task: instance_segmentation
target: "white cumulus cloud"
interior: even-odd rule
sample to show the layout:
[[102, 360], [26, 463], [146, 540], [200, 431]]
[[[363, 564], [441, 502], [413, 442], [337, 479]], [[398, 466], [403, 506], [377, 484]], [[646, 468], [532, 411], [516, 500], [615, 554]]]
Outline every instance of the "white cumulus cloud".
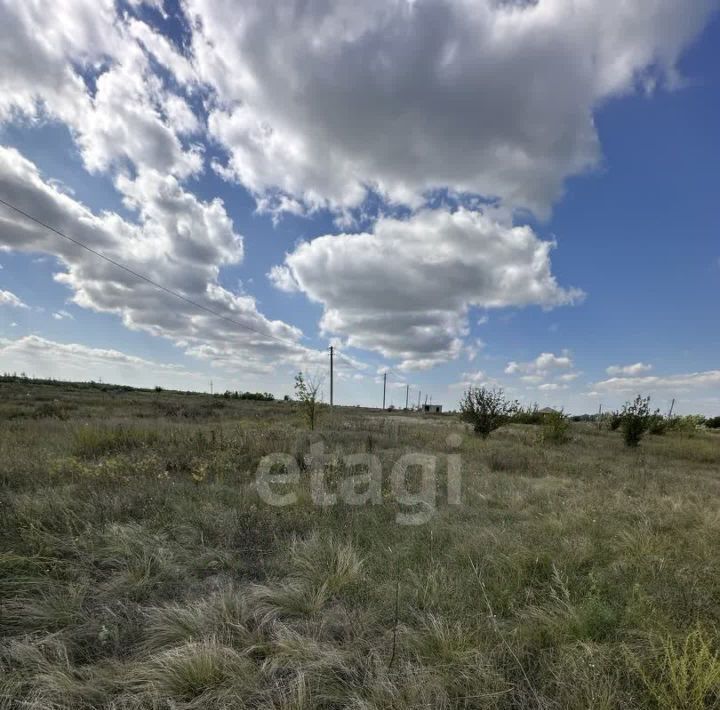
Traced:
[[20, 208], [127, 267], [240, 324], [235, 325], [181, 301], [16, 214], [4, 209], [0, 214], [0, 232], [6, 249], [56, 254], [65, 268], [54, 277], [72, 290], [72, 300], [81, 307], [118, 314], [129, 329], [140, 329], [169, 339], [196, 355], [239, 363], [249, 370], [267, 371], [276, 357], [296, 362], [324, 359], [324, 355], [300, 345], [301, 331], [283, 322], [265, 318], [257, 309], [255, 300], [249, 295], [232, 293], [218, 283], [221, 266], [241, 263], [243, 256], [243, 239], [235, 232], [221, 200], [202, 202], [184, 190], [175, 178], [145, 169], [132, 180], [122, 177], [117, 180], [129, 207], [137, 210], [138, 223], [128, 222], [115, 213], [96, 214], [43, 179], [36, 166], [14, 150], [0, 147], [0, 193]]
[[705, 24], [714, 4], [711, 0], [604, 0], [545, 0], [523, 4], [487, 0], [336, 0], [332, 2], [278, 1], [186, 0], [184, 5], [195, 27], [192, 44], [198, 76], [215, 90], [218, 101], [209, 116], [209, 131], [229, 153], [223, 171], [260, 197], [294, 196], [310, 207], [357, 208], [370, 188], [394, 202], [418, 205], [427, 191], [442, 187], [454, 192], [496, 196], [508, 203], [544, 214], [561, 192], [564, 178], [597, 165], [601, 151], [592, 114], [607, 99], [664, 82], [674, 83], [678, 56]]
[[656, 389], [683, 391], [693, 389], [720, 387], [720, 370], [711, 370], [688, 373], [682, 373], [663, 376], [613, 377], [593, 384], [593, 390], [598, 391], [639, 392], [652, 391]]
[[379, 220], [371, 232], [322, 236], [301, 244], [286, 256], [285, 264], [270, 271], [269, 278], [282, 290], [299, 290], [324, 307], [321, 325], [324, 332], [343, 335], [351, 346], [372, 350], [401, 361], [400, 368], [423, 369], [457, 356], [461, 351], [464, 337], [468, 332], [468, 310], [472, 305], [484, 308], [537, 305], [548, 307], [570, 304], [582, 298], [582, 291], [560, 287], [551, 271], [550, 252], [554, 243], [541, 241], [529, 227], [507, 227], [481, 212], [460, 209], [454, 212], [443, 210], [422, 210], [406, 220], [386, 217]]
[[525, 379], [532, 378], [542, 378], [556, 370], [568, 369], [573, 367], [573, 362], [570, 356], [566, 354], [556, 355], [552, 353], [544, 352], [532, 361], [526, 362], [509, 361], [505, 369], [505, 374], [525, 374]]
[[617, 365], [610, 366], [605, 369], [608, 375], [627, 375], [631, 376], [640, 374], [652, 370], [652, 365], [639, 362], [633, 364], [621, 366]]
[[18, 296], [11, 292], [7, 290], [0, 290], [0, 306], [8, 306], [20, 308], [29, 308]]

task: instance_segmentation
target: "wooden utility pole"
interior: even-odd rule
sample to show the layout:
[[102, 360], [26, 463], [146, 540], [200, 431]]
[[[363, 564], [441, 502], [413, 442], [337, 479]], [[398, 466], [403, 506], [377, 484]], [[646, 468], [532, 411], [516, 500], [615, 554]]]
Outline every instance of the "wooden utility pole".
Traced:
[[424, 401], [425, 406], [427, 406], [428, 400], [428, 396], [426, 393], [425, 399], [425, 403]]
[[409, 385], [410, 384], [406, 385], [406, 403], [405, 407], [406, 411], [408, 409], [409, 393]]
[[602, 420], [602, 404], [599, 405], [598, 418], [597, 425], [599, 430], [601, 428]]
[[387, 375], [386, 371], [383, 375], [383, 400], [382, 409], [385, 410], [386, 394], [386, 383]]
[[329, 349], [330, 353], [330, 406], [333, 407], [334, 399], [333, 400], [334, 394], [333, 371], [334, 359], [334, 347], [331, 345]]
[[675, 402], [675, 398], [673, 398], [671, 404], [667, 417], [668, 416], [669, 419], [672, 415], [672, 413], [674, 406]]

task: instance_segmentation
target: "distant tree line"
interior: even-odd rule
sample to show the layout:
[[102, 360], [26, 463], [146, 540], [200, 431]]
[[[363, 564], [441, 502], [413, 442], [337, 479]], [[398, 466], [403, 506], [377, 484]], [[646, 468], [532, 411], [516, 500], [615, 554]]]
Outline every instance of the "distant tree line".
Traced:
[[231, 391], [227, 390], [222, 396], [227, 399], [249, 400], [260, 401], [274, 401], [275, 399], [273, 394], [266, 392], [247, 392]]

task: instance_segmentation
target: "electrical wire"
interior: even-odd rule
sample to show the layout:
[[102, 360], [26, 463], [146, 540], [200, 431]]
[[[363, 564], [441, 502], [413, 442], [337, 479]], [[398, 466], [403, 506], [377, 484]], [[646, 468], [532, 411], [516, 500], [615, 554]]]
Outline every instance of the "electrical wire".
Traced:
[[190, 305], [246, 330], [295, 348], [300, 347], [298, 343], [278, 337], [270, 333], [265, 332], [243, 323], [199, 303], [170, 288], [165, 287], [152, 279], [107, 256], [101, 252], [49, 225], [18, 207], [0, 198], [0, 203], [31, 221], [89, 252], [116, 267], [168, 294]]

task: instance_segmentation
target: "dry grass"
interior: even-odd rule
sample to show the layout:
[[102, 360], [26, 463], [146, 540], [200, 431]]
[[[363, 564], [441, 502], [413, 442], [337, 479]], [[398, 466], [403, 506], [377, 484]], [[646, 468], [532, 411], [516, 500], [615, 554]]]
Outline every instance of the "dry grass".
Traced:
[[[452, 417], [428, 419], [339, 408], [310, 436], [293, 404], [233, 401], [180, 394], [0, 384], [0, 635], [0, 708], [139, 710], [143, 708], [290, 708], [405, 709], [414, 708], [720, 708], [719, 623], [720, 437], [705, 433], [646, 438], [636, 452], [625, 449], [620, 435], [579, 424], [553, 444], [532, 426], [511, 425], [480, 442]], [[329, 455], [326, 473], [332, 487], [345, 477], [342, 454], [370, 451], [379, 457], [385, 472], [382, 505], [315, 507], [308, 492], [311, 445], [322, 440]], [[437, 509], [428, 523], [400, 527], [387, 474], [400, 455], [416, 451], [438, 455]], [[291, 453], [302, 469], [298, 503], [273, 509], [259, 500], [253, 481], [260, 457], [275, 451]], [[460, 453], [464, 468], [462, 506], [446, 505], [445, 456]], [[462, 437], [459, 448], [447, 442], [453, 431]]]

